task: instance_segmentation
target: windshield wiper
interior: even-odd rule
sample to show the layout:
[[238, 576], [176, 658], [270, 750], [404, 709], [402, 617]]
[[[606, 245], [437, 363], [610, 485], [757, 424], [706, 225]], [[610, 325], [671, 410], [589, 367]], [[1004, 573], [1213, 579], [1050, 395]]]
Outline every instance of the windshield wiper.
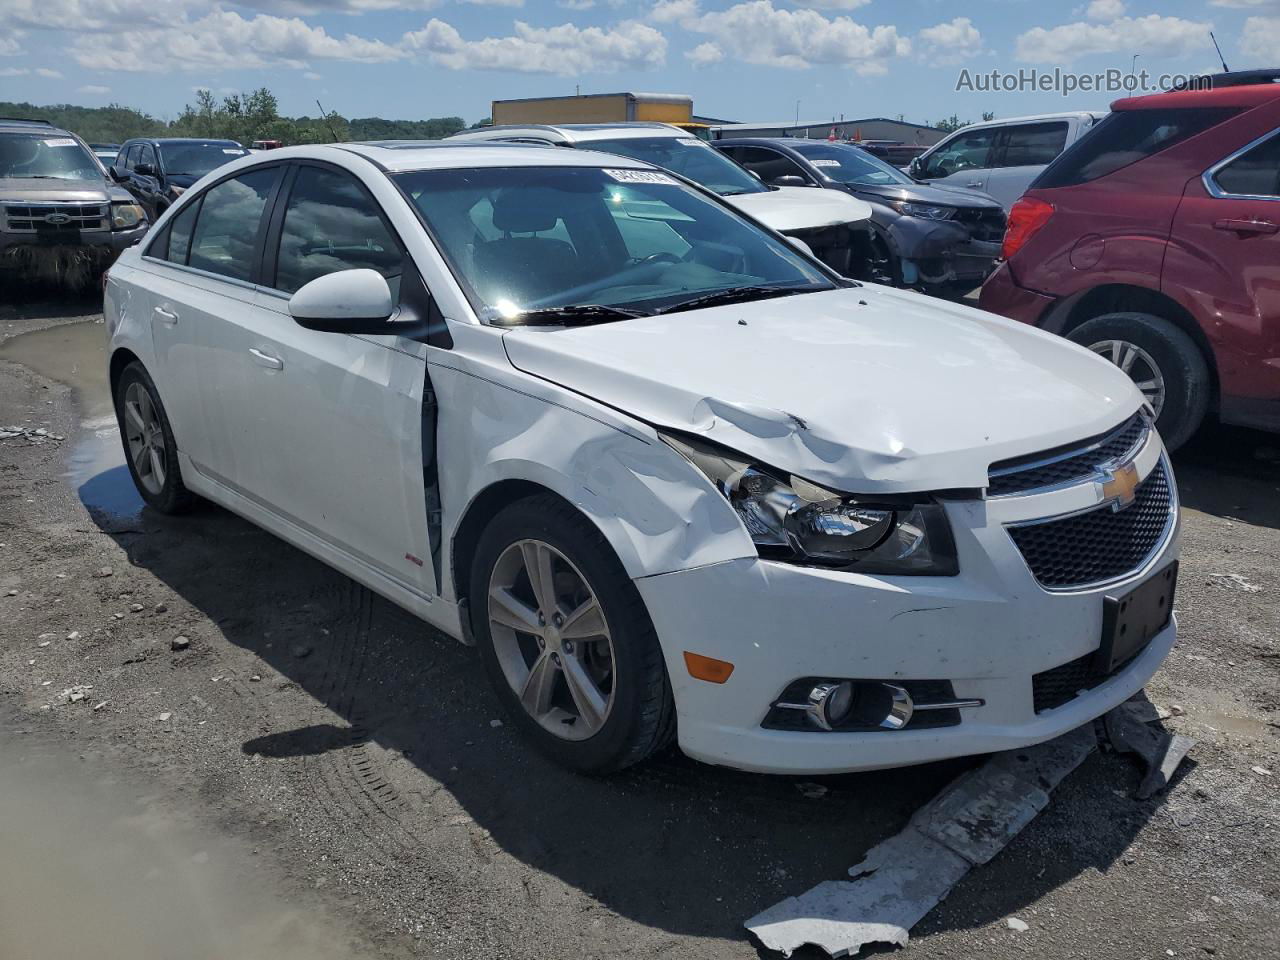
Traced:
[[649, 312], [627, 308], [595, 304], [546, 307], [524, 311], [512, 317], [494, 316], [490, 322], [504, 326], [549, 325], [582, 326], [650, 316]]
[[812, 291], [807, 288], [750, 285], [733, 288], [724, 289], [682, 301], [659, 310], [658, 313], [668, 313], [743, 302], [793, 295]]

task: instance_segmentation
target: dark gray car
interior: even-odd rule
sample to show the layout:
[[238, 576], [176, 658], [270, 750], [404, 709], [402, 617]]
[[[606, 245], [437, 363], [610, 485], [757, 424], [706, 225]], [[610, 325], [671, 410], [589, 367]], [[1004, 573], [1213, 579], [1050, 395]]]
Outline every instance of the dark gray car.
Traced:
[[716, 141], [712, 144], [771, 185], [843, 190], [870, 203], [875, 237], [874, 278], [877, 282], [919, 289], [942, 296], [959, 296], [981, 284], [993, 269], [1001, 248], [1007, 218], [1000, 203], [977, 193], [920, 184], [896, 168], [852, 144], [788, 138], [745, 138]]

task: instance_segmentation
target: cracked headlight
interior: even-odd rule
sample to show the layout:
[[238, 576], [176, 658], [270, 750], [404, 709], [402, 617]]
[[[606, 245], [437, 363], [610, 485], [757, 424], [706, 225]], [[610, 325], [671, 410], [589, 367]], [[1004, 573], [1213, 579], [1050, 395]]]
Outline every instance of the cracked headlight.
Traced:
[[918, 497], [856, 497], [830, 491], [793, 475], [788, 477], [764, 466], [752, 464], [734, 453], [691, 439], [661, 433], [662, 439], [704, 473], [733, 506], [762, 557], [819, 566], [834, 567], [868, 574], [952, 576], [959, 573], [955, 545], [943, 506], [929, 499]]
[[130, 202], [112, 203], [112, 224], [114, 229], [125, 229], [136, 226], [145, 219], [145, 213], [140, 205]]
[[898, 211], [905, 216], [938, 221], [943, 221], [951, 219], [957, 211], [952, 207], [899, 201], [892, 204]]

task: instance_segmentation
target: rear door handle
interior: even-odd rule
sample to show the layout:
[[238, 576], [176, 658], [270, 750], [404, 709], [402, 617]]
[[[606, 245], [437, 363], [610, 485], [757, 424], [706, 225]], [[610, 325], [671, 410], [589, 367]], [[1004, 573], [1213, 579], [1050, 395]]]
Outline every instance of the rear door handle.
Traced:
[[268, 369], [277, 370], [283, 369], [283, 361], [278, 358], [251, 347], [249, 351], [253, 358], [255, 363]]
[[155, 315], [161, 319], [161, 321], [170, 326], [176, 325], [179, 319], [178, 314], [167, 309], [161, 306], [155, 306], [154, 311]]
[[1223, 219], [1214, 223], [1215, 229], [1243, 234], [1266, 234], [1271, 235], [1280, 233], [1280, 225], [1270, 221], [1261, 220]]
[[965, 185], [969, 188], [980, 188], [984, 185], [982, 181], [970, 181]]

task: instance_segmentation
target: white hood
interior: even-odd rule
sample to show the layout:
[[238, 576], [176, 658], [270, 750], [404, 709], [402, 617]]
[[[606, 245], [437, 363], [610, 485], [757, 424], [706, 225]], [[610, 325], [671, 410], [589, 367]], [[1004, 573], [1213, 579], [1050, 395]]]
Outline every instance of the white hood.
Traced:
[[751, 193], [725, 196], [726, 201], [778, 232], [787, 232], [824, 227], [845, 223], [860, 223], [870, 219], [872, 211], [869, 204], [842, 191], [796, 187], [781, 187], [762, 193]]
[[1113, 428], [1141, 405], [1141, 396], [1126, 375], [1105, 360], [1056, 336], [987, 313], [888, 288], [867, 286], [576, 328], [518, 328], [504, 335], [508, 354], [515, 367], [596, 399], [655, 425], [702, 436], [760, 461], [846, 493], [891, 493], [986, 487], [990, 463], [1080, 440]]

